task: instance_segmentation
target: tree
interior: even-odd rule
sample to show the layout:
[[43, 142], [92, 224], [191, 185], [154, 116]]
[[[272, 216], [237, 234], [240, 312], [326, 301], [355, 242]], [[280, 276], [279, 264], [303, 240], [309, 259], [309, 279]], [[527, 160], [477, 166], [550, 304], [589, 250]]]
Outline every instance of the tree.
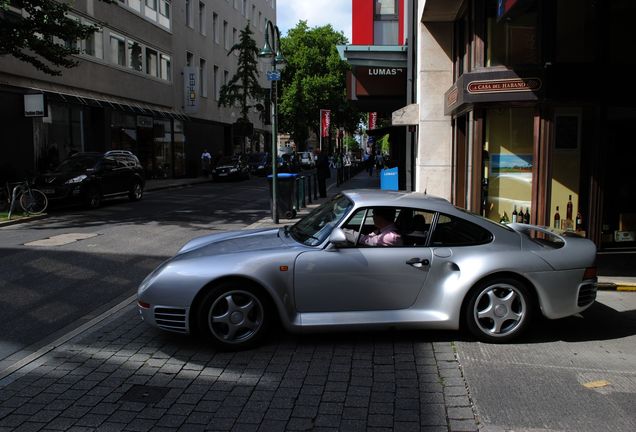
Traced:
[[[248, 115], [250, 108], [258, 106], [264, 95], [258, 79], [259, 75], [257, 67], [257, 61], [259, 50], [254, 39], [253, 40], [249, 20], [247, 24], [241, 32], [239, 42], [233, 45], [228, 55], [232, 54], [236, 50], [239, 54], [237, 71], [232, 77], [229, 82], [221, 87], [218, 106], [232, 106], [238, 103], [240, 107], [241, 117], [238, 121], [249, 122]], [[254, 104], [249, 104], [250, 99]]]
[[306, 21], [300, 21], [281, 41], [281, 48], [288, 64], [282, 75], [282, 93], [279, 106], [280, 128], [290, 133], [294, 141], [302, 145], [307, 140], [309, 128], [318, 135], [320, 124], [319, 113], [320, 109], [330, 109], [332, 113], [332, 125], [344, 127], [347, 132], [354, 132], [360, 120], [359, 114], [346, 98], [346, 75], [349, 65], [339, 57], [336, 46], [346, 44], [347, 40], [343, 33], [335, 31], [331, 25], [309, 28]]
[[[67, 3], [53, 0], [0, 0], [0, 56], [9, 55], [32, 65], [39, 70], [50, 75], [61, 75], [61, 68], [71, 68], [77, 66], [78, 61], [71, 57], [78, 54], [79, 50], [75, 41], [86, 38], [100, 28], [95, 25], [86, 25], [66, 15], [71, 9]], [[100, 0], [106, 3], [113, 3], [115, 0]], [[21, 14], [14, 12], [21, 9]]]

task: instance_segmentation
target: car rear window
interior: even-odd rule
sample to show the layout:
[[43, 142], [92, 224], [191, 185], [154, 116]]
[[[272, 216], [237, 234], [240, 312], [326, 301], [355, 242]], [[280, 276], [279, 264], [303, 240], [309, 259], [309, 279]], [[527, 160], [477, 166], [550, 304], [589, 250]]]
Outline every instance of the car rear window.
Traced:
[[458, 217], [440, 214], [432, 235], [431, 246], [463, 246], [478, 245], [488, 243], [492, 241], [493, 237], [492, 233], [485, 229], [471, 222], [465, 220]]
[[519, 228], [516, 230], [525, 237], [534, 243], [539, 245], [545, 248], [558, 249], [563, 247], [565, 243], [563, 239], [559, 236], [551, 232], [546, 229], [539, 229], [531, 227], [523, 228]]

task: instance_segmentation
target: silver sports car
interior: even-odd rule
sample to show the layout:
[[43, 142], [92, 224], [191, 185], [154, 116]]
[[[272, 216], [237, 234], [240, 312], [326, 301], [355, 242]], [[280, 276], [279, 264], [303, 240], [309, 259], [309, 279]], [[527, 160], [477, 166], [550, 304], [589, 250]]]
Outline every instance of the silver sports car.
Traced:
[[465, 326], [478, 339], [491, 342], [506, 342], [518, 336], [539, 313], [552, 320], [582, 312], [595, 301], [597, 286], [595, 262], [596, 247], [590, 240], [553, 232], [546, 228], [521, 224], [501, 225], [455, 207], [445, 200], [420, 193], [357, 190], [340, 193], [290, 227], [237, 231], [204, 236], [188, 242], [178, 253], [147, 276], [138, 289], [138, 306], [141, 317], [148, 323], [161, 329], [183, 333], [198, 332], [223, 348], [244, 348], [259, 343], [274, 318], [278, 317], [288, 331], [401, 327], [429, 329], [458, 329]]

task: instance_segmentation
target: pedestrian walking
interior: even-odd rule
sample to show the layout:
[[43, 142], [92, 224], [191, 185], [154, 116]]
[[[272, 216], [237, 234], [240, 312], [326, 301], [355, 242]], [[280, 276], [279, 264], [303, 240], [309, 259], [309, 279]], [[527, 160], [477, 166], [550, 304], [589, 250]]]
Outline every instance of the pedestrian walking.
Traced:
[[319, 194], [321, 198], [326, 198], [326, 179], [330, 178], [330, 166], [329, 161], [327, 156], [319, 150], [317, 150], [317, 156], [316, 165]]
[[206, 148], [204, 150], [201, 156], [201, 164], [203, 176], [207, 177], [209, 178], [212, 159], [211, 155]]

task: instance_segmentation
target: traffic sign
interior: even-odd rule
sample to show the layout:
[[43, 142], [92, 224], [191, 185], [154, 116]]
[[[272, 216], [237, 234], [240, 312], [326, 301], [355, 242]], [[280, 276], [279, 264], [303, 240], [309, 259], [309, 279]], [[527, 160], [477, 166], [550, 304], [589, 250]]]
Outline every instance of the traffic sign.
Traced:
[[281, 72], [278, 70], [269, 70], [271, 71], [267, 71], [267, 80], [270, 81], [276, 81], [281, 79]]

